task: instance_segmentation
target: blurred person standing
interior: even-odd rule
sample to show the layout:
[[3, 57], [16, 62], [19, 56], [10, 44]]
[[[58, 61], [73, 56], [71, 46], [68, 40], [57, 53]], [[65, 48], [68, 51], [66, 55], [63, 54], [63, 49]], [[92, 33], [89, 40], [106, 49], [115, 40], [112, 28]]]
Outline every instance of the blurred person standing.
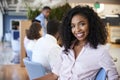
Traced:
[[51, 9], [50, 7], [46, 6], [44, 6], [41, 13], [35, 18], [37, 20], [41, 22], [41, 24], [43, 31], [43, 35], [44, 37], [47, 32], [46, 29], [47, 22], [47, 19], [50, 13]]

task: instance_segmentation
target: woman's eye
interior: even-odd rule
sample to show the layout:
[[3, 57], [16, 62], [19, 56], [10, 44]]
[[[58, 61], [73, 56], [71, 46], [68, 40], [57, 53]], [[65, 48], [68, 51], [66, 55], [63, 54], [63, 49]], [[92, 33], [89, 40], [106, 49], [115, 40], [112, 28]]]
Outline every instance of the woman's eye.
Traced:
[[74, 28], [76, 26], [72, 25], [71, 24], [71, 28]]
[[80, 23], [80, 26], [84, 26], [86, 24], [84, 23]]

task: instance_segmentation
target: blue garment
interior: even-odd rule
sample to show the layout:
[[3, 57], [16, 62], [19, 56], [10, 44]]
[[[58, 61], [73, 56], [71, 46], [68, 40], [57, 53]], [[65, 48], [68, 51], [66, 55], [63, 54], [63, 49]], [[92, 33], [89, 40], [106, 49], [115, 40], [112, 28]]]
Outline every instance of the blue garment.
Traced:
[[45, 36], [47, 32], [46, 27], [45, 21], [46, 19], [44, 15], [43, 14], [42, 12], [41, 14], [36, 17], [35, 19], [40, 21], [43, 31], [43, 36]]

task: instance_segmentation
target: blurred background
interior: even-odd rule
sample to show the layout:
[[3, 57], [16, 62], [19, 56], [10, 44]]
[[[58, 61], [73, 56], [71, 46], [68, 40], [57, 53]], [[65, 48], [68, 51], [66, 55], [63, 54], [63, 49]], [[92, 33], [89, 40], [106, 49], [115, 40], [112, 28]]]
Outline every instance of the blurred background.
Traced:
[[22, 61], [25, 56], [25, 52], [23, 44], [23, 40], [25, 35], [25, 30], [30, 26], [31, 22], [35, 17], [39, 15], [42, 8], [47, 5], [51, 7], [51, 13], [49, 17], [49, 19], [57, 19], [60, 21], [61, 21], [64, 15], [68, 10], [77, 5], [88, 5], [92, 7], [98, 14], [99, 15], [106, 26], [107, 29], [109, 33], [108, 39], [108, 43], [106, 44], [106, 48], [109, 49], [111, 56], [112, 56], [116, 66], [119, 73], [120, 75], [120, 0], [0, 0], [0, 80], [26, 80], [28, 79], [26, 71], [25, 72], [23, 61]]

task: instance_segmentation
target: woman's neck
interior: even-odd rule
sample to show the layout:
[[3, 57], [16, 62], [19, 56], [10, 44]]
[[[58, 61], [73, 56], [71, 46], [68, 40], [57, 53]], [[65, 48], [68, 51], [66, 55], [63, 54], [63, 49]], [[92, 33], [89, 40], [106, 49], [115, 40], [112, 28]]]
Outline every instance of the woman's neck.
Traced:
[[77, 39], [76, 46], [80, 46], [82, 47], [88, 42], [86, 41], [78, 41]]

